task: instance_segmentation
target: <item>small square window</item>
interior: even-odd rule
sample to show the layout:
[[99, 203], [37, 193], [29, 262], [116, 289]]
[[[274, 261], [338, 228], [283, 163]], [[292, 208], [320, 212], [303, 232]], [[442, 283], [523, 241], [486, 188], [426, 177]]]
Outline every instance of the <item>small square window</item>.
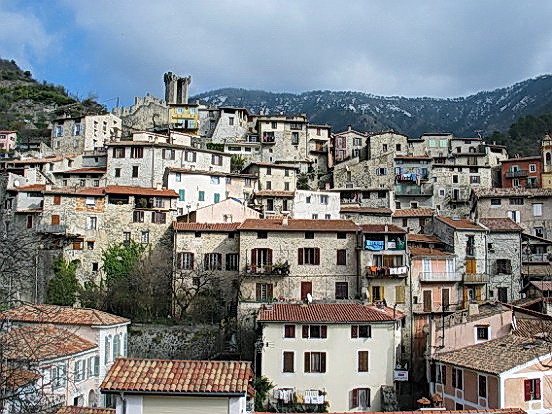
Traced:
[[305, 239], [314, 239], [314, 232], [305, 232]]
[[257, 238], [260, 239], [267, 239], [268, 235], [266, 231], [258, 231], [257, 234]]

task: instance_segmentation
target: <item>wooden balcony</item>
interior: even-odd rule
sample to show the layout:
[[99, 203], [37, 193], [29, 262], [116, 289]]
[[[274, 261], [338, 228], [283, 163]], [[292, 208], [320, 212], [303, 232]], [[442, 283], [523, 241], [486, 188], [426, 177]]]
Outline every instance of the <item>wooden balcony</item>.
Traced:
[[462, 281], [462, 275], [457, 272], [420, 272], [418, 275], [420, 282], [449, 282], [453, 283]]
[[463, 278], [463, 283], [466, 284], [485, 284], [489, 283], [491, 277], [487, 274], [481, 273], [476, 273], [472, 274], [468, 273], [464, 273]]

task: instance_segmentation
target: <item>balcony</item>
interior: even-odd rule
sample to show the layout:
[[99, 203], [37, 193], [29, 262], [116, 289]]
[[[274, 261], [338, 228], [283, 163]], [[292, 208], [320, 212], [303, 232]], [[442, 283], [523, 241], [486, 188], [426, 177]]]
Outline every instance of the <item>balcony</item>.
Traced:
[[364, 250], [377, 251], [391, 250], [394, 251], [401, 251], [406, 249], [406, 244], [405, 240], [389, 240], [386, 242], [382, 240], [365, 240], [364, 245]]
[[274, 264], [268, 264], [260, 266], [251, 265], [247, 265], [244, 270], [245, 274], [256, 275], [284, 276], [289, 275], [290, 267], [288, 263], [278, 263]]
[[274, 144], [275, 142], [275, 137], [272, 135], [264, 135], [261, 142], [264, 144]]
[[548, 262], [549, 260], [549, 254], [547, 253], [533, 253], [529, 254], [525, 253], [523, 254], [522, 255], [522, 261], [526, 263], [535, 262]]
[[515, 171], [510, 171], [506, 172], [506, 177], [509, 178], [523, 178], [528, 176], [528, 170], [519, 170]]
[[67, 232], [67, 225], [59, 224], [40, 224], [36, 226], [36, 231], [40, 233], [59, 234], [63, 234], [64, 236]]
[[453, 304], [443, 305], [440, 303], [433, 303], [430, 305], [428, 304], [418, 303], [412, 305], [412, 309], [413, 313], [419, 314], [424, 313], [434, 313], [451, 312], [455, 312], [463, 308], [460, 304]]
[[326, 153], [327, 151], [327, 145], [316, 143], [315, 145], [311, 145], [310, 148], [310, 152], [315, 152]]
[[489, 283], [491, 277], [487, 274], [481, 273], [468, 274], [470, 273], [465, 273], [463, 276], [463, 283], [466, 284], [485, 284]]
[[406, 277], [409, 269], [405, 266], [397, 267], [386, 267], [370, 266], [366, 266], [366, 277], [371, 278], [399, 278]]
[[404, 184], [396, 184], [395, 187], [395, 196], [433, 196], [433, 184], [427, 185], [422, 185], [410, 184], [412, 185]]
[[462, 281], [462, 275], [457, 272], [420, 272], [418, 275], [420, 282], [458, 282]]

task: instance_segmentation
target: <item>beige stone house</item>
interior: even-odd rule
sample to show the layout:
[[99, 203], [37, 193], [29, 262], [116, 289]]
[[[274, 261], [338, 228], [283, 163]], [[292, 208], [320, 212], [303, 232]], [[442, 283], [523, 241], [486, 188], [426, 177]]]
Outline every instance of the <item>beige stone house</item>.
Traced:
[[240, 296], [243, 304], [250, 303], [254, 305], [280, 300], [304, 301], [309, 293], [316, 299], [348, 299], [360, 297], [361, 276], [357, 256], [357, 226], [350, 220], [316, 220], [290, 219], [285, 216], [281, 218], [276, 218], [256, 220], [250, 219], [244, 221], [238, 228], [240, 240], [240, 270], [243, 274]]
[[431, 220], [435, 213], [434, 209], [428, 208], [410, 208], [402, 209], [402, 208], [394, 211], [392, 215], [392, 221], [394, 225], [404, 228], [410, 233], [424, 233], [425, 227]]
[[382, 386], [394, 386], [394, 370], [397, 361], [400, 357], [401, 321], [405, 314], [391, 308], [349, 303], [335, 304], [287, 304], [277, 303], [263, 306], [258, 312], [257, 322], [261, 330], [260, 342], [262, 346], [260, 353], [260, 363], [257, 367], [257, 374], [267, 376], [275, 386], [269, 397], [270, 406], [276, 411], [299, 411], [305, 409], [313, 410], [323, 408], [331, 412], [358, 411], [382, 411]]
[[366, 146], [368, 134], [354, 130], [351, 126], [348, 126], [347, 130], [334, 133], [332, 135], [334, 151], [334, 163], [338, 163], [351, 158], [361, 158], [366, 156]]
[[191, 413], [244, 414], [252, 411], [255, 392], [251, 384], [254, 375], [250, 362], [236, 361], [164, 360], [122, 358], [117, 360], [108, 373], [101, 386], [102, 393], [114, 396], [117, 413], [150, 414], [167, 413], [184, 414]]
[[381, 207], [362, 207], [351, 205], [342, 205], [340, 207], [340, 217], [343, 219], [348, 219], [353, 221], [358, 224], [391, 224], [392, 220], [392, 209]]

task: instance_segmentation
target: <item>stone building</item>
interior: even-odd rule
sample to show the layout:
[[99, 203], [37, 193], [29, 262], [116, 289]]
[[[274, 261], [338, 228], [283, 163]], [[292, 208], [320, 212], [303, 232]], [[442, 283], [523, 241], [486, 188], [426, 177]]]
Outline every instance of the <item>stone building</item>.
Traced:
[[535, 236], [547, 239], [552, 238], [552, 189], [546, 188], [529, 189], [513, 188], [480, 188], [473, 191], [473, 206], [472, 215], [475, 219], [488, 218], [509, 218], [521, 226], [525, 232]]
[[334, 149], [334, 163], [342, 162], [352, 158], [357, 158], [361, 159], [366, 158], [366, 153], [368, 134], [354, 130], [349, 124], [347, 130], [332, 134], [333, 145]]
[[208, 121], [211, 127], [211, 122], [215, 123], [214, 129], [209, 128], [208, 133], [211, 133], [210, 140], [211, 142], [219, 144], [241, 143], [246, 142], [253, 122], [251, 115], [246, 108], [242, 108], [226, 106], [222, 106], [218, 108], [218, 114], [211, 110], [208, 113], [209, 116]]
[[521, 298], [520, 291], [523, 285], [521, 276], [522, 254], [522, 241], [521, 237], [522, 231], [521, 227], [508, 218], [481, 218], [478, 223], [488, 229], [487, 240], [487, 259], [490, 278], [487, 288], [488, 298], [491, 300], [497, 300], [503, 303], [510, 303]]
[[244, 203], [235, 198], [229, 198], [218, 203], [213, 204], [201, 207], [187, 215], [182, 216], [178, 218], [179, 222], [212, 223], [240, 223], [247, 219], [261, 219], [261, 213], [249, 207]]
[[395, 156], [394, 165], [395, 182], [394, 186], [395, 200], [395, 209], [408, 208], [416, 208], [420, 207], [433, 208], [433, 202], [432, 165], [432, 158], [420, 156]]
[[356, 226], [351, 220], [315, 220], [291, 219], [285, 217], [257, 220], [245, 220], [238, 229], [240, 236], [240, 270], [243, 274], [240, 296], [244, 306], [270, 302], [278, 300], [304, 301], [309, 293], [316, 299], [348, 299], [360, 297], [361, 276], [358, 268]]
[[191, 76], [184, 77], [178, 76], [172, 72], [168, 72], [164, 74], [165, 94], [165, 102], [170, 105], [175, 104], [188, 104], [188, 92], [189, 86], [191, 82]]
[[358, 224], [391, 224], [392, 220], [391, 216], [392, 214], [392, 210], [388, 208], [379, 208], [361, 207], [345, 205], [341, 205], [340, 210], [340, 218], [351, 220]]
[[122, 122], [120, 118], [112, 114], [107, 114], [103, 115], [90, 115], [79, 117], [60, 118], [53, 121], [51, 143], [51, 147], [55, 153], [59, 155], [70, 154], [81, 154], [85, 151], [93, 151], [104, 147], [110, 141], [121, 137], [122, 129]]
[[501, 161], [501, 187], [506, 188], [518, 187], [525, 188], [540, 188], [542, 183], [542, 169], [541, 156], [537, 156], [533, 157], [521, 157], [508, 159]]
[[296, 190], [294, 196], [291, 217], [297, 219], [340, 219], [340, 203], [339, 194], [332, 192], [313, 191], [303, 190]]
[[[261, 115], [255, 117], [255, 128], [259, 136], [261, 143], [261, 155], [263, 162], [302, 162], [306, 163], [309, 159], [309, 146], [307, 134], [308, 121], [305, 114], [288, 116], [282, 115], [273, 115], [267, 116]], [[306, 173], [307, 169], [303, 166], [301, 170]]]
[[117, 107], [113, 108], [112, 113], [121, 119], [123, 131], [126, 135], [138, 131], [150, 130], [159, 127], [164, 126], [168, 124], [168, 107], [165, 101], [148, 94], [143, 97], [135, 97], [134, 104], [127, 107]]
[[416, 234], [419, 233], [424, 233], [426, 225], [428, 224], [435, 213], [433, 209], [429, 208], [408, 208], [406, 209], [398, 209], [393, 212], [392, 217], [392, 221], [394, 225], [401, 227], [407, 230], [407, 232]]
[[552, 137], [547, 134], [543, 139], [541, 145], [542, 167], [542, 188], [552, 188]]
[[2, 150], [7, 153], [11, 152], [15, 149], [17, 140], [17, 131], [4, 130], [0, 130], [0, 150]]

